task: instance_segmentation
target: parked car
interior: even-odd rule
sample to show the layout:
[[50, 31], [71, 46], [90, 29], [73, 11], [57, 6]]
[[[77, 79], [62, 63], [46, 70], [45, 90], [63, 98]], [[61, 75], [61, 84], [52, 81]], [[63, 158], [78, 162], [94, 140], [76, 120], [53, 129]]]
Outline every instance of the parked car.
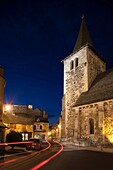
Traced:
[[30, 138], [28, 142], [30, 142], [26, 144], [26, 149], [28, 150], [32, 149], [36, 150], [40, 150], [41, 148], [41, 140], [39, 139], [34, 138]]

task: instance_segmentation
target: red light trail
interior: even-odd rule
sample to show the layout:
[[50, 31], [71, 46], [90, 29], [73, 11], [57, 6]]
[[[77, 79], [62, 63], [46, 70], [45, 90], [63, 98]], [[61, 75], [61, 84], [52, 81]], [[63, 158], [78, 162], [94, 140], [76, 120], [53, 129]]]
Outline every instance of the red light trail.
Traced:
[[[37, 154], [38, 153], [44, 152], [45, 151], [49, 149], [51, 145], [47, 140], [48, 146], [46, 148], [36, 152], [32, 153], [31, 154], [26, 156], [22, 156], [22, 157], [10, 160], [0, 163], [0, 166], [5, 165], [9, 163], [14, 162], [18, 160], [23, 159], [23, 158], [32, 156]], [[16, 144], [19, 143], [20, 144], [22, 142], [15, 142]], [[28, 142], [23, 142], [26, 143]], [[8, 142], [8, 144], [9, 144], [9, 143]], [[11, 144], [12, 144], [12, 143], [11, 142]], [[14, 144], [14, 143], [13, 142], [13, 144]]]
[[56, 143], [60, 145], [61, 147], [61, 149], [55, 154], [49, 158], [43, 161], [31, 169], [32, 170], [37, 170], [49, 162], [57, 156], [63, 151], [63, 145], [61, 143], [53, 141]]

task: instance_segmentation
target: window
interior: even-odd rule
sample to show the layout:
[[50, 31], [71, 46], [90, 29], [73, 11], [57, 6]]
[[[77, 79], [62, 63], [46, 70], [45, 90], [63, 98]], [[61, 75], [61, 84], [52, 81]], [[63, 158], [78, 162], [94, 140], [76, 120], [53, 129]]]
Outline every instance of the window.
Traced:
[[76, 58], [75, 61], [75, 67], [78, 67], [78, 58]]
[[34, 132], [36, 129], [36, 125], [34, 125]]
[[89, 119], [90, 132], [90, 134], [94, 134], [94, 120], [93, 119]]
[[70, 69], [71, 71], [74, 67], [74, 63], [73, 59], [70, 63]]
[[25, 136], [25, 140], [28, 140], [28, 133], [26, 133]]
[[24, 141], [28, 140], [28, 133], [22, 133], [22, 141]]
[[40, 125], [40, 129], [42, 130], [42, 125]]
[[22, 133], [22, 141], [24, 141], [24, 133]]

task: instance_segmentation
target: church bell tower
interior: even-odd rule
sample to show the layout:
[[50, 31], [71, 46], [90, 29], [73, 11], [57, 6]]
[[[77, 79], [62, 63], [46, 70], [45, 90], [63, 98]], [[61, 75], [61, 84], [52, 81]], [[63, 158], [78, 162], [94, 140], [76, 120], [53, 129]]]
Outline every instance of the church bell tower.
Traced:
[[105, 71], [106, 69], [106, 63], [104, 59], [98, 54], [94, 48], [92, 41], [89, 34], [85, 20], [83, 15], [82, 19], [80, 29], [77, 40], [72, 53], [63, 60], [61, 61], [64, 65], [64, 92], [62, 100], [62, 113], [61, 111], [62, 119], [62, 126], [61, 131], [62, 135], [62, 139], [65, 138], [65, 139], [72, 138], [74, 137], [75, 129], [75, 114], [73, 108], [73, 106], [76, 102], [80, 95], [84, 92], [88, 91], [92, 83], [98, 74]]

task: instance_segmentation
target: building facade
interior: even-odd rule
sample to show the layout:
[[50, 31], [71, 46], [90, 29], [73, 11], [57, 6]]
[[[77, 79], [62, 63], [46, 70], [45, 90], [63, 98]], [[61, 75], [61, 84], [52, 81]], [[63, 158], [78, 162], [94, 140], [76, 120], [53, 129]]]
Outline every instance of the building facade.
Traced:
[[75, 143], [82, 142], [86, 144], [89, 142], [100, 144], [99, 143], [113, 143], [113, 77], [113, 69], [106, 71], [106, 61], [95, 49], [92, 42], [89, 34], [87, 28], [84, 17], [83, 16], [78, 36], [73, 52], [67, 57], [62, 61], [64, 65], [64, 92], [62, 100], [62, 110], [61, 114], [62, 118], [61, 123], [61, 136], [63, 141], [71, 141]]
[[38, 137], [43, 139], [47, 139], [49, 130], [49, 125], [48, 116], [46, 112], [47, 111], [42, 111], [36, 108], [34, 111], [35, 118], [34, 123], [34, 137]]
[[[19, 132], [22, 134], [23, 141], [27, 140], [32, 137], [36, 136], [36, 133], [41, 136], [43, 133], [46, 137], [49, 131], [49, 124], [48, 117], [45, 111], [42, 111], [37, 108], [35, 109], [34, 110], [32, 105], [30, 105], [26, 106], [22, 105], [4, 104], [4, 89], [6, 81], [5, 82], [4, 73], [4, 69], [1, 65], [0, 68], [0, 142], [5, 142], [6, 140], [6, 136], [10, 131], [14, 131]], [[36, 117], [40, 115], [40, 121], [38, 121], [37, 122]]]
[[[18, 105], [4, 104], [3, 111], [3, 117], [2, 115], [3, 122], [7, 128], [5, 129], [4, 142], [6, 139], [6, 137], [9, 132], [12, 131], [18, 132], [22, 134], [22, 140], [25, 141], [32, 137], [37, 137], [47, 134], [49, 130], [48, 129], [49, 126], [48, 117], [45, 111], [42, 111], [37, 108], [35, 109], [34, 110], [32, 105], [25, 106], [27, 105]], [[38, 117], [38, 121], [36, 121], [36, 117]], [[42, 121], [39, 121], [39, 117], [40, 119]], [[38, 136], [37, 134], [38, 131]], [[39, 130], [38, 128], [39, 126]]]
[[6, 139], [6, 137], [9, 132], [10, 134], [10, 131], [13, 131], [18, 132], [22, 134], [22, 140], [25, 141], [32, 137], [33, 137], [33, 129], [34, 123], [33, 110], [31, 106], [31, 105], [26, 106], [24, 105], [18, 105], [4, 104], [3, 111], [3, 121], [4, 123], [7, 127], [7, 129], [5, 129], [4, 142]]
[[4, 73], [4, 69], [1, 65], [0, 67], [0, 142], [1, 142], [5, 141], [3, 139], [6, 126], [3, 124], [2, 117], [3, 111], [4, 97], [4, 89], [6, 81], [5, 82]]

